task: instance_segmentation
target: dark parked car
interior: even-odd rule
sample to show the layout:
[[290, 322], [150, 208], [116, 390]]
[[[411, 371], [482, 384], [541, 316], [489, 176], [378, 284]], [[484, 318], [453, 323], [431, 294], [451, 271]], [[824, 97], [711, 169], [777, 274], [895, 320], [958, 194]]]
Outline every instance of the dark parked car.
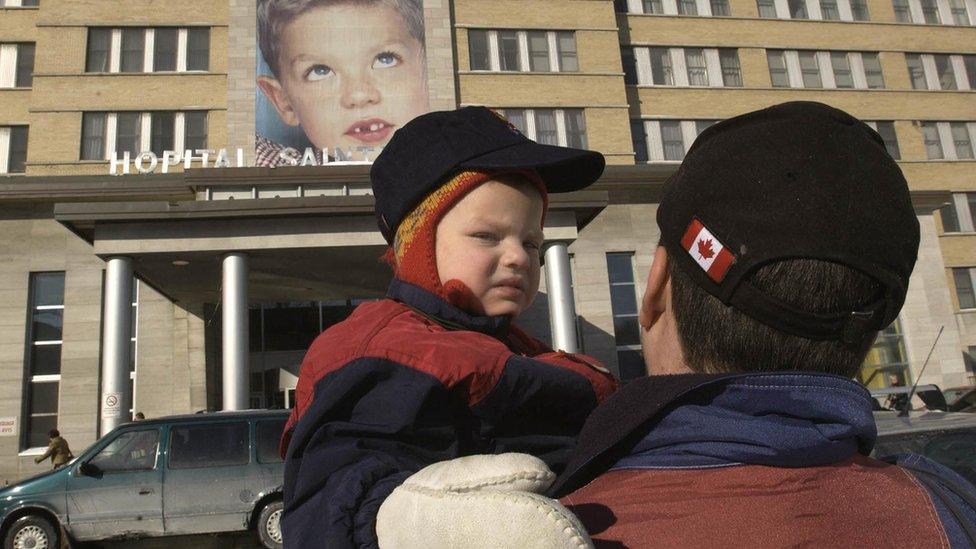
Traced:
[[971, 482], [976, 484], [976, 414], [944, 412], [911, 412], [907, 417], [900, 417], [894, 412], [875, 412], [878, 430], [878, 437], [873, 454], [878, 457], [908, 452], [919, 454], [950, 468]]
[[78, 541], [221, 532], [253, 529], [267, 548], [279, 549], [282, 545], [280, 528], [283, 463], [278, 454], [278, 443], [288, 411], [249, 411], [206, 413], [165, 417], [125, 424], [107, 434], [63, 468], [24, 480], [0, 490], [0, 526], [4, 549], [27, 547], [59, 547], [61, 531]]

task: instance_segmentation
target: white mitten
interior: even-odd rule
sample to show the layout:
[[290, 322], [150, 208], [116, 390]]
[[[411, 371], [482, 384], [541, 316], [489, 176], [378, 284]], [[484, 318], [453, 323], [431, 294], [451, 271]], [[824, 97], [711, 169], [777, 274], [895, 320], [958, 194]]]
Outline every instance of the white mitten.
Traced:
[[379, 509], [376, 528], [379, 544], [382, 549], [497, 548], [581, 549], [594, 547], [580, 520], [556, 500], [540, 495], [555, 481], [555, 474], [538, 458], [525, 454], [509, 453], [497, 455], [475, 455], [433, 464], [412, 475], [387, 498]]

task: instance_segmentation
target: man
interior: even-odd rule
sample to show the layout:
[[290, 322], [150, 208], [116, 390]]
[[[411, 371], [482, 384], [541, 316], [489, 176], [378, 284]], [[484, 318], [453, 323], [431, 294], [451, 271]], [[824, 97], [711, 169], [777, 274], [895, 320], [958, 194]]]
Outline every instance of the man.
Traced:
[[[666, 187], [656, 216], [661, 234], [641, 305], [642, 343], [650, 377], [632, 381], [594, 411], [583, 429], [576, 453], [549, 493], [561, 498], [564, 508], [550, 501], [539, 516], [558, 516], [566, 535], [539, 532], [541, 544], [554, 547], [587, 546], [567, 509], [574, 513], [597, 546], [873, 546], [954, 547], [976, 546], [976, 491], [952, 472], [918, 456], [903, 456], [896, 465], [869, 458], [876, 435], [870, 394], [854, 379], [879, 330], [893, 322], [902, 307], [919, 245], [919, 230], [906, 182], [875, 131], [843, 112], [818, 103], [787, 103], [727, 120], [703, 131]], [[485, 463], [452, 464], [419, 473], [391, 497], [391, 507], [414, 489], [413, 508], [425, 509], [417, 493], [446, 485], [456, 508], [465, 477], [505, 476], [495, 470], [484, 476]], [[513, 532], [505, 529], [505, 511], [486, 503], [469, 503], [465, 512], [494, 527], [475, 532], [482, 538], [512, 539]], [[513, 515], [527, 488], [509, 482], [504, 488]], [[386, 532], [395, 530], [380, 522], [381, 539], [404, 539]], [[516, 466], [506, 470], [509, 480], [520, 476]], [[462, 516], [453, 519], [471, 529]]]
[[35, 463], [40, 463], [50, 457], [54, 470], [68, 463], [75, 456], [73, 456], [65, 439], [61, 437], [58, 429], [51, 429], [48, 434], [49, 436], [49, 445], [45, 453], [35, 458]]

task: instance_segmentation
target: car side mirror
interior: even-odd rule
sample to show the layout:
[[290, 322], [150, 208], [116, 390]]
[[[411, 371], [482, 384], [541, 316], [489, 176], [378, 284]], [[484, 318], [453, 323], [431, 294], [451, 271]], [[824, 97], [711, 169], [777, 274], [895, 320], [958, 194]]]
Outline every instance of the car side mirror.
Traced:
[[82, 462], [79, 466], [78, 471], [81, 475], [86, 476], [93, 477], [97, 477], [101, 475], [101, 470], [95, 465], [89, 462]]

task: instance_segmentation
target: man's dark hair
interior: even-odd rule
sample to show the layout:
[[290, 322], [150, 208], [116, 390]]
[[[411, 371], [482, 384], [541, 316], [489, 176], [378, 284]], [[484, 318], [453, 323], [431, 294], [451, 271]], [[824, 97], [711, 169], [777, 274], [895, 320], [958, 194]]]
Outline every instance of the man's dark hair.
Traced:
[[48, 433], [49, 438], [54, 438], [60, 436], [59, 430], [55, 429], [51, 429]]
[[[726, 305], [700, 287], [673, 261], [668, 264], [672, 289], [672, 305], [687, 365], [694, 371], [704, 373], [741, 372], [808, 371], [836, 374], [849, 378], [856, 376], [878, 332], [868, 332], [860, 342], [850, 344], [835, 340], [819, 341], [791, 335], [767, 326]], [[793, 259], [762, 266], [750, 276], [751, 284], [768, 295], [797, 308], [816, 313], [856, 310], [879, 297], [880, 285], [868, 275], [838, 264], [812, 259]]]

